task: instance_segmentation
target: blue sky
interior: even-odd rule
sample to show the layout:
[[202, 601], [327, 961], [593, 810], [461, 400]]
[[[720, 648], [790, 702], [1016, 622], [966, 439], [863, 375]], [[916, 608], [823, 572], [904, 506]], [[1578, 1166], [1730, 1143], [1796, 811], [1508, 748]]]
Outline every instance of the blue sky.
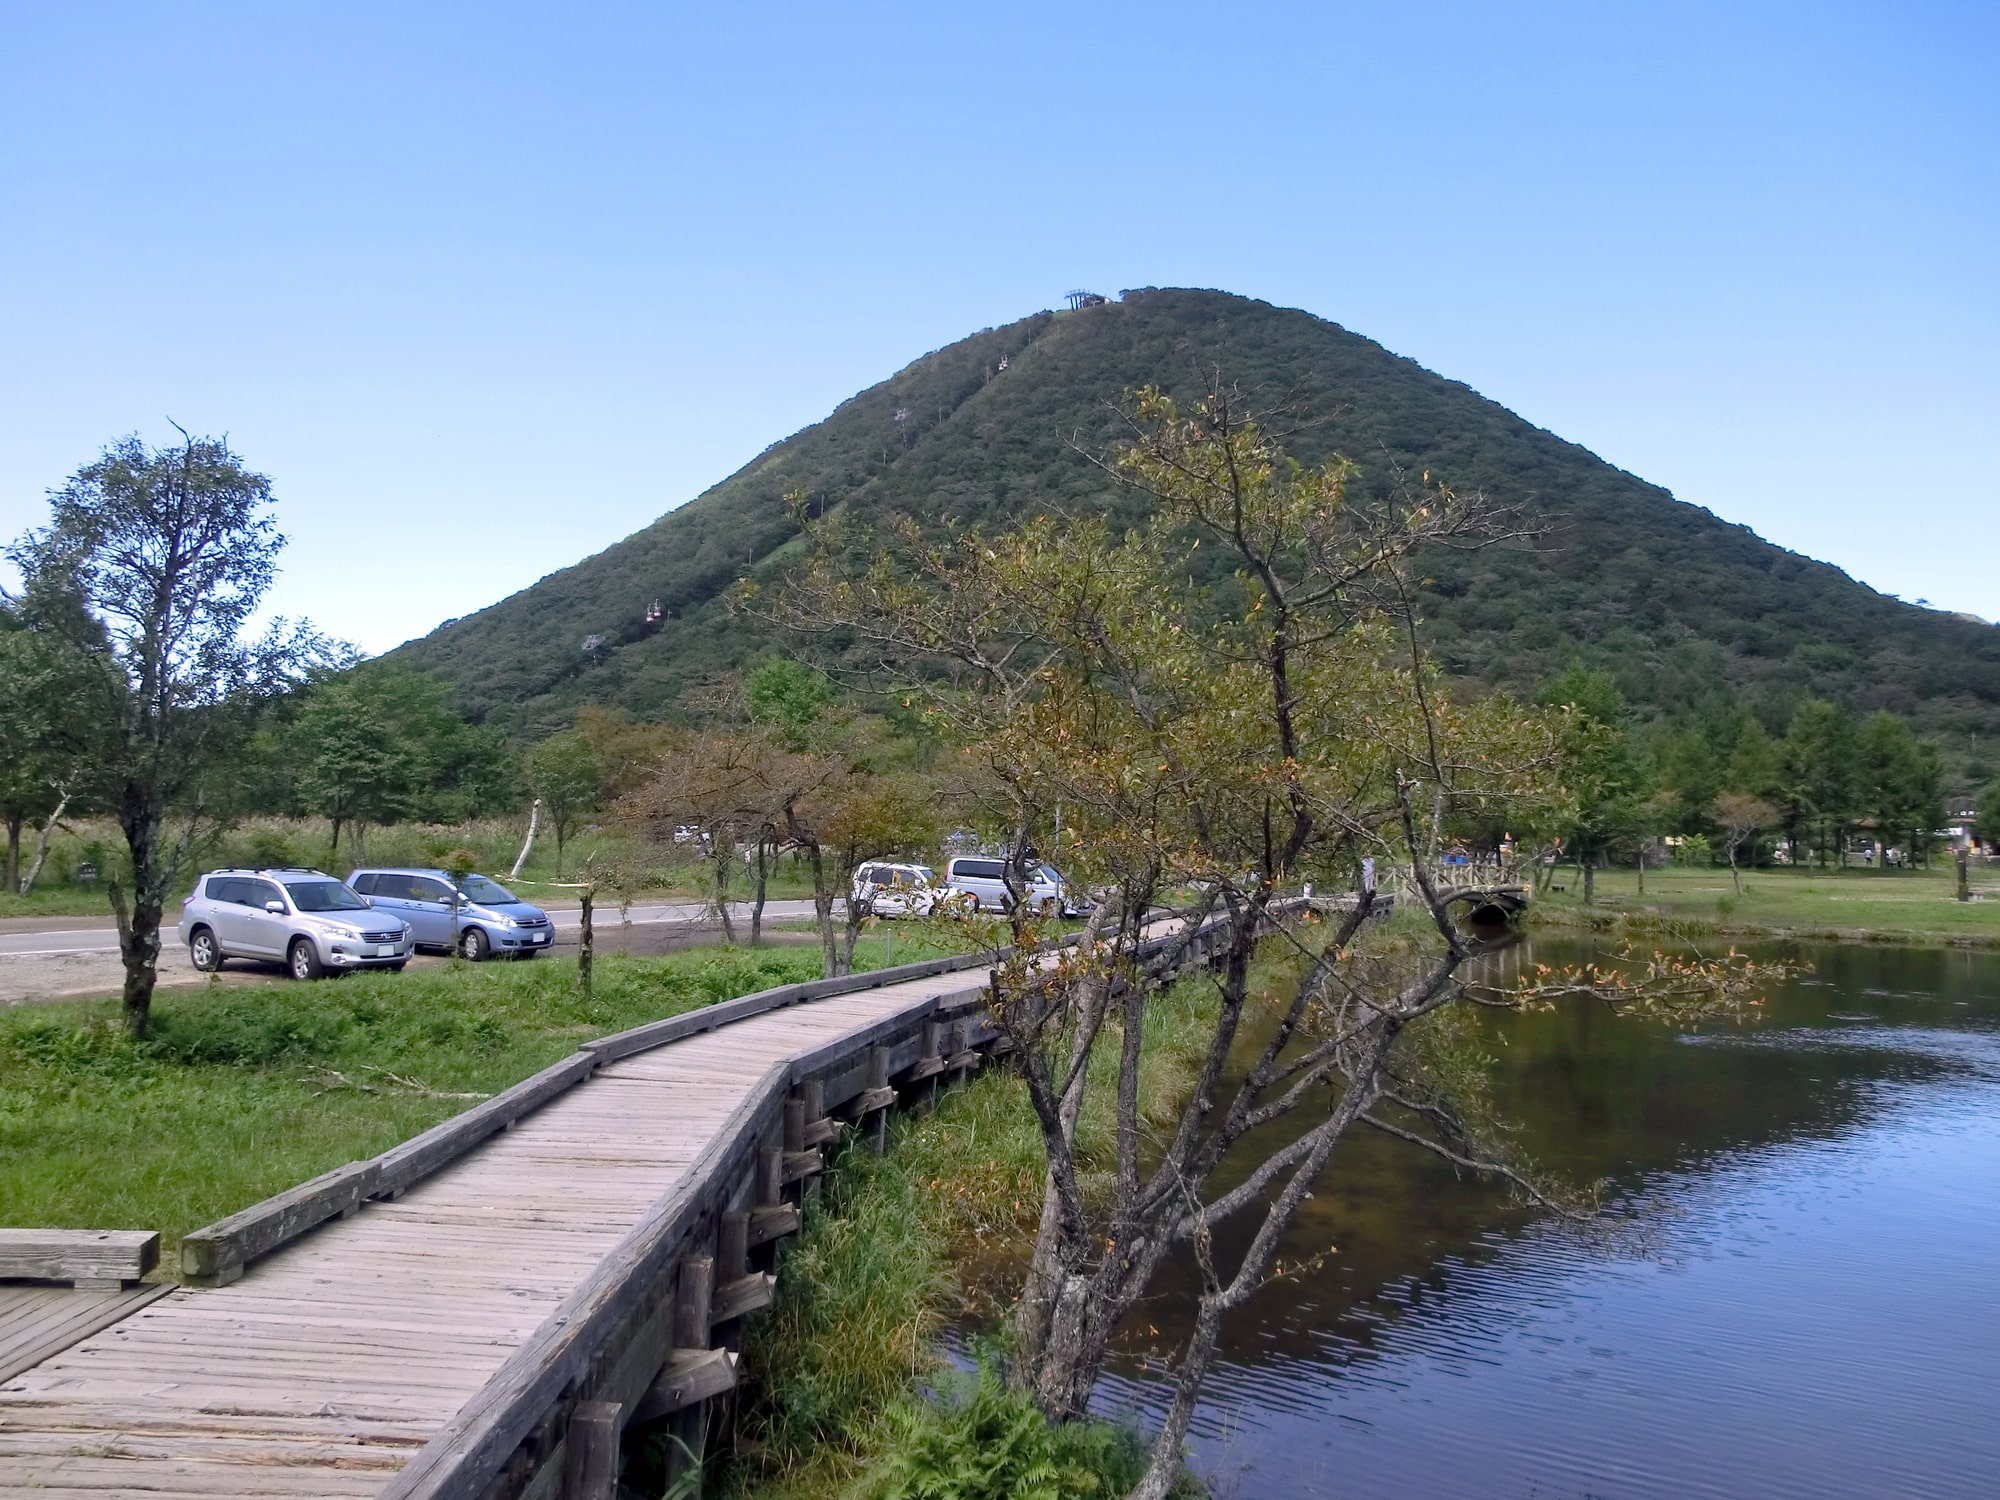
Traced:
[[291, 547], [273, 605], [378, 651], [612, 543], [930, 348], [1056, 303], [1071, 286], [1211, 285], [1307, 309], [1365, 333], [1694, 502], [1910, 600], [2000, 617], [2000, 129], [2000, 6], [1982, 4], [885, 6], [5, 4], [0, 2], [0, 534], [37, 522], [44, 492], [123, 432], [219, 431], [274, 481]]

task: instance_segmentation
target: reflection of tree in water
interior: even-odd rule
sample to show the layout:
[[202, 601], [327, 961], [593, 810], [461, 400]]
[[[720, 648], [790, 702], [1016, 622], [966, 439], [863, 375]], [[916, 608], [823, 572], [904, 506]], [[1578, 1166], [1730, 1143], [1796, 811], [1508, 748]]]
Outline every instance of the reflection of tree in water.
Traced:
[[[1885, 1105], [1881, 1085], [1925, 1083], [1962, 1071], [1948, 1050], [1899, 1045], [1884, 1030], [2000, 1028], [2000, 958], [1973, 953], [1855, 947], [1814, 947], [1800, 954], [1814, 971], [1773, 998], [1761, 1024], [1692, 1034], [1610, 1015], [1581, 1003], [1543, 1014], [1486, 1016], [1495, 1108], [1518, 1127], [1518, 1149], [1546, 1170], [1574, 1184], [1608, 1180], [1614, 1202], [1669, 1173], [1701, 1173], [1755, 1150], [1849, 1134]], [[1304, 1275], [1268, 1286], [1227, 1332], [1226, 1357], [1242, 1366], [1302, 1361], [1318, 1366], [1365, 1356], [1403, 1315], [1451, 1293], [1454, 1276], [1492, 1262], [1539, 1217], [1495, 1186], [1459, 1176], [1437, 1159], [1379, 1135], [1362, 1132], [1343, 1145], [1321, 1187], [1303, 1208], [1283, 1259], [1301, 1263], [1337, 1244], [1338, 1252]], [[1184, 1261], [1163, 1272], [1148, 1309], [1124, 1343], [1121, 1374], [1139, 1376], [1149, 1349], [1174, 1350], [1187, 1332], [1177, 1311], [1191, 1307], [1200, 1287], [1192, 1265]], [[1537, 938], [1527, 956], [1556, 965], [1590, 959], [1587, 946]], [[1218, 1248], [1225, 1265], [1241, 1247], [1221, 1234]], [[1224, 1167], [1212, 1189], [1224, 1191], [1235, 1181]]]

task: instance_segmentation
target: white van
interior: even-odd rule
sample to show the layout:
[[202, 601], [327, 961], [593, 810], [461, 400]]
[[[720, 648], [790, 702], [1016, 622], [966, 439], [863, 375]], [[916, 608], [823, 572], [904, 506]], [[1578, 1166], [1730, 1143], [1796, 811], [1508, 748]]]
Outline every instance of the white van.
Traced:
[[864, 904], [877, 917], [929, 916], [942, 893], [934, 869], [921, 865], [875, 861], [864, 864], [856, 869], [851, 885], [850, 900], [859, 905]]
[[[975, 899], [980, 910], [1003, 912], [1010, 910], [1012, 900], [1006, 885], [1004, 860], [990, 856], [959, 856], [948, 861], [944, 885], [947, 890], [961, 892]], [[1088, 909], [1088, 904], [1071, 895], [1060, 873], [1046, 863], [1032, 867], [1026, 895], [1031, 907], [1071, 916], [1083, 915]]]

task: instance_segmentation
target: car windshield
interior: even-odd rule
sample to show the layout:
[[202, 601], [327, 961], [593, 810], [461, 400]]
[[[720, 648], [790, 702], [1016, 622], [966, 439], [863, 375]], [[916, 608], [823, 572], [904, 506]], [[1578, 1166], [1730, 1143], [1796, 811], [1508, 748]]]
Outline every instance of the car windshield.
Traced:
[[459, 882], [459, 888], [466, 898], [473, 902], [486, 905], [515, 903], [517, 899], [513, 894], [497, 883], [483, 876], [474, 874], [466, 877]]
[[365, 910], [369, 906], [344, 883], [332, 880], [316, 880], [312, 881], [286, 882], [286, 888], [295, 907], [302, 912], [323, 912]]
[[1050, 865], [1044, 864], [1039, 867], [1037, 874], [1037, 879], [1044, 882], [1055, 884], [1061, 884], [1062, 878], [1058, 872]]

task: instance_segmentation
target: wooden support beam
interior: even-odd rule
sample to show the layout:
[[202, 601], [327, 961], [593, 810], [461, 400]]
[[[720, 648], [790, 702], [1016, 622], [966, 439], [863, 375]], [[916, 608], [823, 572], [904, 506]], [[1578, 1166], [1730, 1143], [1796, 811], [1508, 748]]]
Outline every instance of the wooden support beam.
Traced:
[[716, 1289], [710, 1308], [711, 1327], [726, 1323], [771, 1306], [775, 1300], [776, 1277], [768, 1273], [758, 1273], [744, 1276], [724, 1283]]
[[675, 1349], [671, 1350], [660, 1376], [634, 1406], [630, 1421], [650, 1421], [677, 1413], [695, 1404], [736, 1388], [738, 1355], [726, 1349]]
[[819, 1174], [824, 1170], [824, 1157], [820, 1149], [816, 1149], [794, 1152], [783, 1152], [780, 1179], [783, 1184], [791, 1184]]
[[561, 1493], [563, 1500], [616, 1500], [620, 1450], [621, 1408], [616, 1402], [582, 1401], [572, 1410], [567, 1427], [567, 1449]]
[[0, 1279], [72, 1283], [81, 1290], [115, 1290], [139, 1281], [158, 1264], [159, 1233], [148, 1231], [0, 1228]]
[[766, 1147], [759, 1152], [756, 1190], [757, 1204], [761, 1207], [777, 1206], [782, 1200], [784, 1153], [782, 1147]]
[[879, 1088], [867, 1088], [842, 1105], [839, 1112], [848, 1120], [858, 1120], [867, 1115], [889, 1107], [897, 1101], [897, 1091], [894, 1087], [884, 1086]]
[[747, 1243], [752, 1248], [798, 1232], [801, 1222], [798, 1207], [790, 1204], [777, 1204], [752, 1210], [749, 1216]]
[[839, 1139], [842, 1129], [841, 1121], [831, 1118], [820, 1118], [809, 1123], [804, 1130], [804, 1145], [808, 1148], [830, 1144]]

